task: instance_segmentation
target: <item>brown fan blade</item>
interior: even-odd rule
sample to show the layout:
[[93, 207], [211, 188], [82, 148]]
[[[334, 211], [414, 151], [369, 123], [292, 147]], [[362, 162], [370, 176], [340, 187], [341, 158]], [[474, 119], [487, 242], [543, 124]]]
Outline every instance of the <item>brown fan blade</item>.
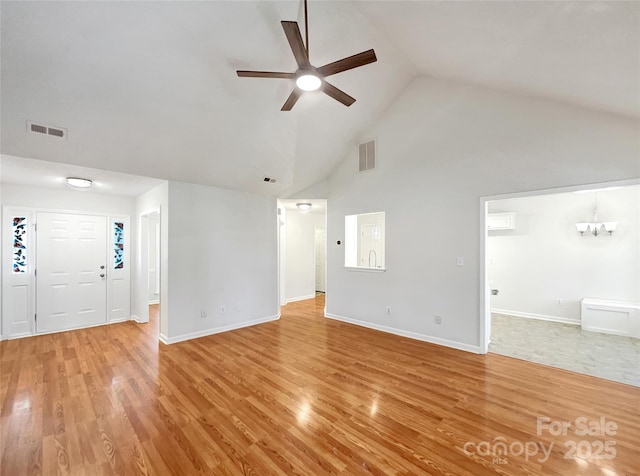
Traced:
[[281, 109], [281, 111], [290, 111], [296, 103], [301, 95], [302, 95], [302, 90], [296, 87], [288, 98]]
[[326, 65], [319, 68], [317, 68], [317, 72], [324, 77], [352, 69], [377, 61], [377, 59], [374, 50], [370, 48], [370, 50], [345, 58]]
[[357, 100], [336, 87], [325, 81], [324, 80], [322, 86], [321, 90], [331, 97], [335, 99], [343, 104], [348, 107], [353, 104]]
[[295, 77], [295, 73], [277, 72], [253, 71], [238, 70], [237, 73], [238, 77], [244, 77], [267, 78], [271, 78], [292, 79]]
[[306, 48], [303, 42], [297, 22], [287, 21], [281, 21], [282, 26], [296, 61], [300, 69], [308, 69], [310, 65]]

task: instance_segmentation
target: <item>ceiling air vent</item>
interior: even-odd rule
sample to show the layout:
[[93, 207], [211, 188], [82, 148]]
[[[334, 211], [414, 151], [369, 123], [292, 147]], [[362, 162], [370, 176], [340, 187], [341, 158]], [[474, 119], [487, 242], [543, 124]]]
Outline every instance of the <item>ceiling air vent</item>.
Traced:
[[51, 135], [62, 138], [66, 136], [66, 134], [64, 130], [62, 129], [53, 128], [49, 127], [48, 130], [48, 134]]
[[47, 128], [46, 126], [42, 126], [37, 124], [31, 123], [30, 126], [30, 131], [34, 133], [48, 134], [47, 133]]
[[275, 183], [277, 180], [278, 179], [267, 177], [266, 176], [263, 178], [263, 182], [268, 183]]
[[359, 172], [363, 172], [376, 169], [376, 147], [375, 140], [371, 140], [366, 142], [359, 145], [359, 156], [358, 160]]
[[27, 125], [28, 131], [31, 133], [48, 135], [61, 138], [67, 138], [67, 129], [39, 124], [29, 121], [28, 120]]

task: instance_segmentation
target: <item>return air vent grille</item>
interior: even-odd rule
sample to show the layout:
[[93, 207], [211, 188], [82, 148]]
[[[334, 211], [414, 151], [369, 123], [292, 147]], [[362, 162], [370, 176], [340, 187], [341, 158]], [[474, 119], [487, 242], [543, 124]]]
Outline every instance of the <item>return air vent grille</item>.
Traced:
[[48, 135], [60, 138], [67, 138], [67, 129], [56, 127], [44, 125], [28, 121], [27, 126], [28, 132], [36, 134], [41, 134]]
[[51, 135], [59, 137], [63, 137], [66, 135], [64, 131], [64, 130], [52, 128], [48, 128], [48, 134]]
[[30, 126], [31, 133], [32, 132], [46, 134], [47, 134], [47, 127], [32, 123]]
[[376, 169], [376, 144], [374, 139], [359, 145], [359, 149], [358, 168], [359, 172], [363, 172]]

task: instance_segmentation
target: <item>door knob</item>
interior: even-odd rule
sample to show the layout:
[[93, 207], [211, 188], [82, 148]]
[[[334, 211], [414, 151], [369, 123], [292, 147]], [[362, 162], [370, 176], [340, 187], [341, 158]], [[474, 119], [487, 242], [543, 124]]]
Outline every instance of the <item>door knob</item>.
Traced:
[[100, 274], [100, 277], [103, 278], [105, 277], [105, 274]]
[[101, 264], [100, 269], [105, 269], [105, 267], [106, 266], [102, 265]]

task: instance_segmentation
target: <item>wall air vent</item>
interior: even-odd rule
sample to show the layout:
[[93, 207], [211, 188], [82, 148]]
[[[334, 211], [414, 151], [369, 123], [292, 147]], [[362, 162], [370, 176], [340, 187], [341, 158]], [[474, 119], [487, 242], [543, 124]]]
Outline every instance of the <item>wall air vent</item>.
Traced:
[[267, 177], [266, 176], [263, 178], [263, 182], [268, 183], [275, 183], [277, 180], [278, 179]]
[[375, 140], [371, 140], [366, 142], [359, 145], [358, 168], [359, 172], [363, 172], [376, 169], [376, 145]]
[[67, 138], [67, 129], [35, 123], [28, 120], [27, 125], [27, 129], [29, 133], [40, 134], [48, 135], [60, 138]]

